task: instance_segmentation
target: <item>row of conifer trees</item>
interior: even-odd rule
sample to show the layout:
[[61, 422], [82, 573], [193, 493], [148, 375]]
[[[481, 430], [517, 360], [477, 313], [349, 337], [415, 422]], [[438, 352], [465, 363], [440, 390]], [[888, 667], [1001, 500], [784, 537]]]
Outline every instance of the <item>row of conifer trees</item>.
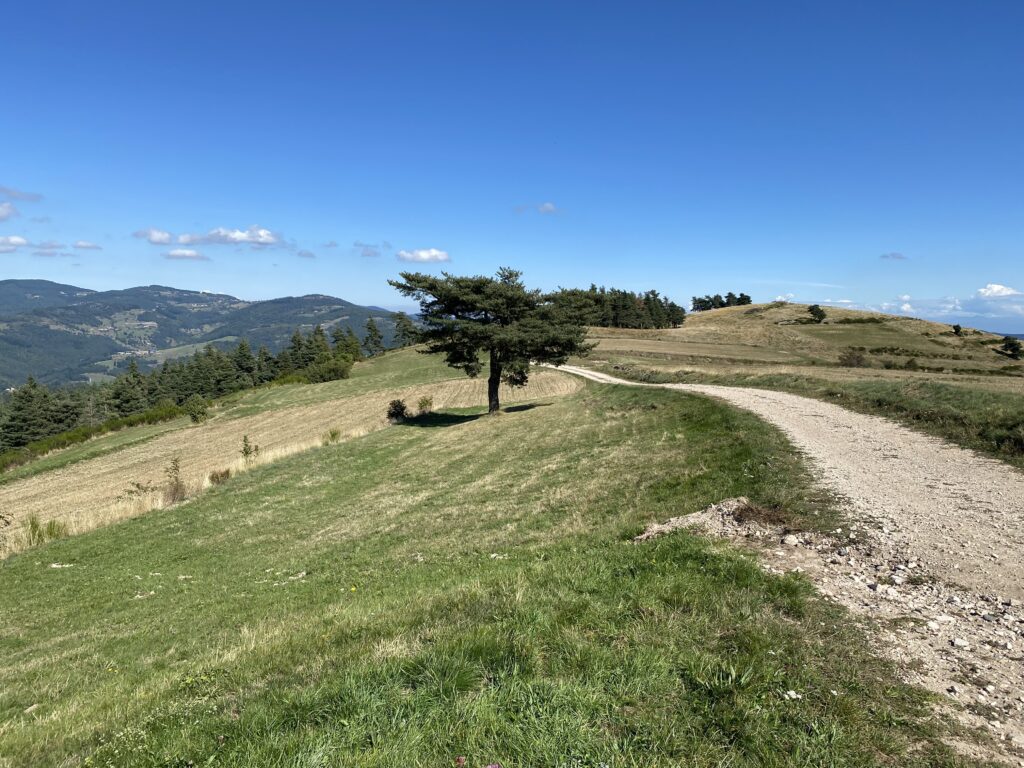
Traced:
[[[0, 408], [0, 452], [17, 451], [52, 438], [70, 432], [85, 438], [105, 430], [103, 425], [122, 426], [128, 423], [156, 421], [188, 413], [198, 420], [203, 417], [208, 400], [272, 382], [288, 383], [319, 382], [347, 378], [354, 362], [385, 351], [384, 337], [372, 317], [367, 323], [363, 341], [350, 328], [334, 327], [329, 336], [319, 324], [307, 335], [296, 329], [288, 345], [275, 355], [262, 346], [255, 353], [245, 339], [226, 351], [209, 345], [189, 358], [167, 361], [147, 373], [140, 370], [135, 358], [130, 360], [127, 370], [111, 382], [51, 389], [32, 379], [14, 390]], [[403, 344], [412, 342], [415, 331], [407, 316], [396, 320], [396, 342]]]

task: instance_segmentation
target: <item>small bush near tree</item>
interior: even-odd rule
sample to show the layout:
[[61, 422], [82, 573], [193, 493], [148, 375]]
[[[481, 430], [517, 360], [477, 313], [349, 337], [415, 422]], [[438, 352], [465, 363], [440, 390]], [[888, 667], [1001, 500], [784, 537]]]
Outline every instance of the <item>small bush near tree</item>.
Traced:
[[843, 351], [838, 358], [839, 365], [846, 367], [865, 367], [867, 364], [867, 360], [863, 351], [852, 347]]
[[433, 400], [431, 396], [422, 396], [418, 402], [418, 410], [419, 414], [423, 415], [431, 413], [433, 409]]
[[395, 399], [389, 403], [386, 414], [388, 420], [392, 423], [400, 423], [406, 420], [410, 416], [409, 411], [403, 400], [399, 399]]
[[819, 304], [814, 304], [809, 306], [807, 311], [815, 322], [820, 324], [825, 320], [827, 316], [825, 311]]

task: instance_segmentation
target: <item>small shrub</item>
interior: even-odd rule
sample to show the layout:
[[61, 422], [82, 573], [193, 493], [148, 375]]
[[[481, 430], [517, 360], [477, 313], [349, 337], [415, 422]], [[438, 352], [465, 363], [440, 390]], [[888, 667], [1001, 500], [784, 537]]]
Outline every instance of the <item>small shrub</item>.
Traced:
[[912, 357], [907, 360], [903, 366], [905, 370], [919, 370], [919, 365], [916, 359]]
[[867, 359], [862, 350], [851, 347], [843, 351], [838, 358], [839, 365], [846, 367], [865, 367], [867, 364]]
[[431, 396], [422, 396], [418, 402], [418, 410], [419, 414], [423, 415], [431, 413], [433, 409], [433, 400]]
[[208, 477], [209, 480], [212, 485], [219, 485], [225, 483], [231, 476], [231, 469], [224, 469], [222, 470], [216, 470], [210, 473]]
[[388, 420], [392, 423], [400, 423], [406, 420], [410, 416], [409, 411], [403, 400], [399, 399], [395, 399], [389, 403], [386, 414]]
[[174, 457], [168, 466], [165, 470], [165, 475], [167, 479], [167, 484], [164, 489], [164, 499], [165, 505], [171, 505], [184, 501], [187, 497], [187, 488], [181, 476], [180, 457]]
[[322, 435], [322, 445], [326, 446], [340, 442], [341, 434], [340, 429], [332, 428]]
[[247, 434], [243, 436], [242, 447], [240, 452], [247, 466], [251, 465], [259, 455], [260, 449], [259, 445], [251, 442]]
[[826, 314], [825, 310], [821, 308], [821, 306], [817, 304], [813, 304], [808, 307], [808, 311], [813, 321], [820, 324], [826, 319]]
[[183, 409], [190, 418], [193, 423], [198, 424], [208, 420], [208, 403], [203, 397], [197, 394], [194, 394], [187, 398], [183, 405]]
[[954, 324], [952, 327], [953, 334], [959, 337], [963, 336], [963, 327], [959, 324]]
[[896, 361], [887, 357], [882, 364], [884, 369], [889, 370], [897, 369], [898, 365]]

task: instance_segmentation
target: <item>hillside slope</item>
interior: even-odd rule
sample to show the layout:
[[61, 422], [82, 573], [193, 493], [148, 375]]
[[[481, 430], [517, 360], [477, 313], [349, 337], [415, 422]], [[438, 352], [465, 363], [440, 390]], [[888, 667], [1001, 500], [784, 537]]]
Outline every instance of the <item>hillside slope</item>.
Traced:
[[915, 318], [829, 307], [823, 324], [809, 324], [806, 304], [777, 303], [725, 308], [690, 314], [682, 326], [674, 329], [639, 331], [601, 328], [592, 329], [591, 337], [598, 342], [598, 352], [610, 355], [624, 353], [681, 363], [739, 366], [761, 365], [778, 366], [834, 365], [843, 351], [851, 347], [861, 348], [880, 367], [885, 360], [902, 366], [913, 357], [918, 364], [968, 372], [991, 372], [1015, 363], [992, 349], [1001, 337], [973, 329], [964, 329], [960, 337], [955, 334], [951, 326]]
[[348, 326], [361, 335], [368, 317], [377, 319], [387, 342], [393, 333], [392, 314], [324, 295], [283, 298], [249, 303], [232, 296], [157, 286], [98, 292], [41, 281], [7, 280], [0, 283], [0, 387], [17, 386], [30, 375], [50, 385], [110, 374], [129, 355], [138, 356], [143, 366], [191, 352], [207, 343], [230, 343], [246, 337], [254, 347], [265, 345], [274, 353], [284, 346], [296, 327], [308, 332], [315, 324]]
[[[47, 544], [0, 562], [0, 593], [6, 597], [0, 633], [0, 751], [7, 767], [86, 764], [107, 766], [400, 765], [538, 766], [815, 765], [959, 765], [922, 693], [900, 683], [840, 610], [814, 597], [802, 578], [767, 574], [751, 558], [683, 532], [640, 546], [628, 541], [648, 523], [742, 494], [791, 518], [826, 512], [785, 440], [754, 417], [699, 397], [588, 385], [489, 417], [460, 408], [309, 451], [239, 475], [186, 503]], [[413, 352], [363, 365], [348, 394], [381, 402], [431, 372]], [[320, 397], [322, 388], [269, 389], [237, 406], [256, 410]], [[335, 405], [340, 414], [359, 409], [353, 400]]]

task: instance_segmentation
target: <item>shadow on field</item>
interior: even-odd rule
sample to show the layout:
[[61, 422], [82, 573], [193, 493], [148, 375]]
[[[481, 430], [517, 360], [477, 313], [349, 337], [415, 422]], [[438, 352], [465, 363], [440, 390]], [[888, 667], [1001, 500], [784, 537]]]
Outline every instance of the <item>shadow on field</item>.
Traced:
[[[409, 417], [402, 424], [409, 426], [434, 428], [455, 426], [477, 420], [489, 415], [485, 413], [468, 414], [441, 412], [433, 412]], [[527, 403], [501, 408], [501, 413], [514, 413], [528, 411], [538, 407], [549, 406], [553, 403]]]
[[424, 427], [447, 427], [454, 426], [470, 422], [480, 418], [485, 414], [463, 414], [443, 413], [431, 412], [433, 413], [421, 414], [407, 419], [402, 423], [407, 426]]

